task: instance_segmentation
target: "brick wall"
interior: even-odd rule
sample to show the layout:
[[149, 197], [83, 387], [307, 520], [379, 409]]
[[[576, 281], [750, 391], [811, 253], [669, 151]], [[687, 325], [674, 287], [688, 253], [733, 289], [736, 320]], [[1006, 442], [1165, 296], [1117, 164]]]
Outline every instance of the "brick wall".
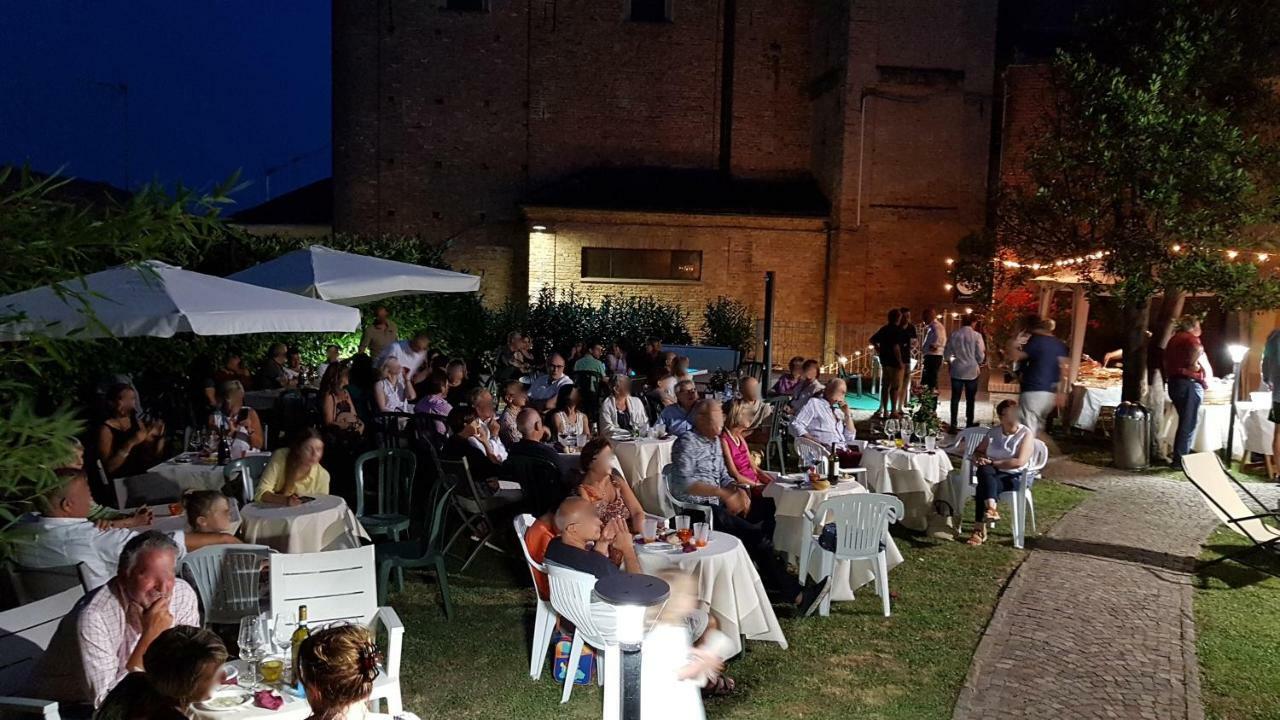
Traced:
[[[531, 296], [544, 286], [565, 289], [572, 288], [593, 298], [621, 292], [649, 295], [680, 305], [688, 311], [695, 337], [700, 333], [705, 303], [723, 294], [746, 303], [758, 318], [764, 315], [764, 272], [775, 270], [775, 356], [787, 353], [818, 357], [822, 351], [826, 235], [822, 220], [594, 212], [528, 208], [530, 221], [548, 225], [548, 231], [529, 234], [529, 285]], [[587, 247], [702, 250], [702, 279], [698, 282], [658, 283], [583, 280], [581, 276], [581, 249]]]

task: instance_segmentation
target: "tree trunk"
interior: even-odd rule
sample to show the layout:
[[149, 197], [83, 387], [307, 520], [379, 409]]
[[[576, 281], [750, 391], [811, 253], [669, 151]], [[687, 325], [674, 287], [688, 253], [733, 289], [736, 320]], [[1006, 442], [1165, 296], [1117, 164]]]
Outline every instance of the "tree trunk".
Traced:
[[1147, 382], [1147, 332], [1149, 321], [1149, 313], [1151, 302], [1149, 298], [1138, 303], [1129, 302], [1122, 305], [1121, 310], [1124, 331], [1122, 400], [1130, 402], [1140, 402]]
[[[1170, 292], [1166, 292], [1156, 317], [1152, 325], [1153, 336], [1148, 340], [1157, 348], [1161, 348], [1159, 353], [1148, 352], [1147, 357], [1162, 357], [1164, 348], [1174, 333], [1174, 328], [1176, 321], [1182, 314], [1187, 293], [1181, 290]], [[1154, 382], [1154, 373], [1162, 368], [1156, 367], [1147, 367], [1147, 383]]]

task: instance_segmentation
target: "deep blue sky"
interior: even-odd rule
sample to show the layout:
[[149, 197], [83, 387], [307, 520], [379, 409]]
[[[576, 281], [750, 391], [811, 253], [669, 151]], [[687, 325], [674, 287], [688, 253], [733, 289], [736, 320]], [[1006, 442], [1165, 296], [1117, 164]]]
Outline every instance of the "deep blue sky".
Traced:
[[0, 164], [29, 162], [34, 169], [48, 172], [64, 165], [66, 174], [132, 188], [150, 179], [205, 188], [240, 168], [251, 185], [239, 193], [233, 212], [259, 203], [273, 197], [331, 174], [331, 0], [4, 0], [0, 10]]

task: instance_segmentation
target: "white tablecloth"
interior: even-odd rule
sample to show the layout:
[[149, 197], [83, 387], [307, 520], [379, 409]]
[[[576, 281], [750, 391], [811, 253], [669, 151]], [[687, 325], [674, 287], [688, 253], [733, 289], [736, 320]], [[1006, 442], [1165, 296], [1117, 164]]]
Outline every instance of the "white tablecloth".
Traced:
[[1068, 417], [1070, 426], [1089, 431], [1094, 430], [1100, 411], [1103, 407], [1117, 407], [1122, 400], [1122, 386], [1094, 387], [1077, 384], [1072, 387], [1069, 413]]
[[740, 541], [731, 535], [716, 531], [712, 533], [708, 545], [692, 553], [668, 552], [656, 553], [637, 546], [638, 559], [644, 572], [650, 574], [673, 568], [692, 576], [697, 586], [699, 599], [708, 606], [719, 622], [720, 628], [733, 642], [731, 657], [741, 652], [741, 635], [750, 639], [776, 642], [786, 649], [787, 643], [756, 569]]
[[[1195, 434], [1192, 443], [1192, 452], [1214, 452], [1226, 447], [1231, 409], [1229, 404], [1202, 404], [1199, 410]], [[1178, 414], [1172, 402], [1165, 402], [1165, 413], [1159, 436], [1164, 449], [1170, 453], [1175, 438], [1178, 419]], [[1233, 453], [1237, 459], [1243, 456], [1245, 433], [1237, 420]]]
[[[208, 464], [201, 461], [195, 453], [183, 453], [149, 469], [149, 473], [159, 476], [173, 483], [182, 491], [190, 490], [221, 489], [224, 483], [224, 465]], [[269, 456], [270, 452], [260, 451], [252, 451], [247, 456]], [[190, 462], [176, 462], [180, 458], [195, 458]]]
[[343, 499], [333, 495], [320, 495], [313, 501], [294, 507], [256, 503], [250, 503], [241, 510], [243, 537], [246, 543], [266, 545], [279, 552], [292, 553], [305, 553], [359, 547], [361, 538], [368, 541], [369, 537]]
[[1272, 454], [1272, 444], [1276, 425], [1268, 419], [1272, 404], [1267, 401], [1262, 403], [1250, 402], [1242, 402], [1237, 404], [1237, 417], [1244, 434], [1244, 440], [1243, 444], [1246, 451], [1268, 455]]
[[[190, 529], [185, 512], [174, 515], [169, 514], [169, 507], [165, 505], [152, 506], [153, 516], [153, 523], [148, 526], [141, 526], [134, 529], [138, 532], [143, 532], [147, 530], [158, 530], [162, 532], [171, 533], [178, 531], [188, 532]], [[237, 503], [231, 500], [230, 504], [231, 520], [231, 534], [237, 534], [242, 522]]]
[[670, 463], [674, 437], [662, 440], [648, 439], [621, 441], [614, 444], [616, 456], [623, 474], [632, 488], [642, 506], [646, 511], [662, 517], [670, 517], [676, 513], [662, 495], [660, 487], [660, 474], [662, 469]]
[[[866, 468], [865, 486], [873, 492], [892, 494], [927, 491], [945, 479], [953, 468], [951, 459], [943, 449], [939, 448], [932, 451], [912, 451], [904, 449], [885, 449], [873, 444], [868, 444], [863, 450], [861, 466]], [[919, 471], [927, 487], [895, 488], [888, 470], [889, 468]]]
[[[289, 692], [278, 692], [285, 702], [279, 709], [269, 710], [249, 704], [233, 710], [209, 711], [202, 710], [192, 705], [188, 710], [188, 716], [193, 720], [267, 720], [304, 720], [311, 715], [311, 710], [306, 700]], [[240, 673], [240, 677], [247, 680], [247, 667], [243, 660], [233, 660]], [[368, 717], [374, 717], [371, 713]]]
[[[802, 474], [794, 474], [769, 484], [764, 491], [764, 497], [772, 498], [776, 506], [776, 526], [773, 539], [776, 549], [785, 553], [789, 562], [797, 564], [801, 553], [811, 551], [813, 523], [805, 517], [804, 512], [815, 510], [826, 497], [867, 492], [859, 483], [851, 479], [825, 490], [795, 487], [789, 480], [802, 478]], [[854, 590], [874, 580], [874, 562], [868, 561], [837, 561], [831, 581], [831, 600], [846, 601], [854, 599]], [[893, 568], [904, 559], [887, 531], [884, 536], [888, 567]], [[810, 558], [811, 575], [821, 566], [817, 555]]]

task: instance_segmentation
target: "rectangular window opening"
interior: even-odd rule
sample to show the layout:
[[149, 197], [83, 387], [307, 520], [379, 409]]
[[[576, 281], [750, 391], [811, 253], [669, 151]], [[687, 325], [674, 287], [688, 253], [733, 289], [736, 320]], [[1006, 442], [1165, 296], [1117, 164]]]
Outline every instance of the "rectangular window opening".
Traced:
[[587, 247], [582, 249], [581, 277], [585, 279], [645, 281], [666, 281], [697, 282], [701, 280], [702, 262], [702, 252], [695, 250], [667, 250], [600, 248]]

